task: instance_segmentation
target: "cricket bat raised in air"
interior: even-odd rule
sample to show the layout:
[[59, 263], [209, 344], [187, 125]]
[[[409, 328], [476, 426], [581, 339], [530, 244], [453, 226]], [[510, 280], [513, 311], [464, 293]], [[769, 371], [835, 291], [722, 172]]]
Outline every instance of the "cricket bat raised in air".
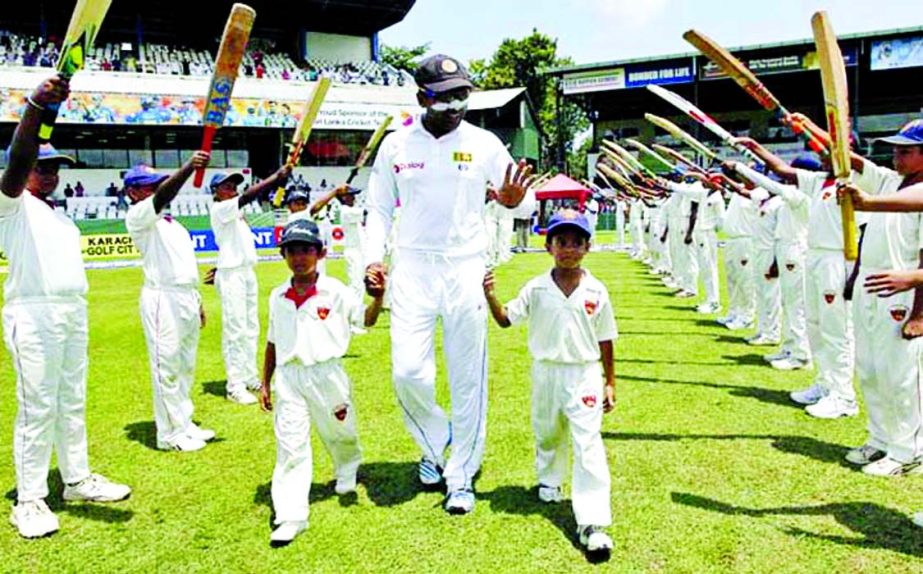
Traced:
[[737, 150], [749, 159], [761, 165], [763, 163], [752, 151], [735, 141], [735, 137], [712, 118], [686, 99], [673, 92], [656, 85], [648, 84], [647, 89], [685, 113], [694, 120], [713, 133], [727, 145]]
[[606, 140], [602, 140], [602, 144], [614, 152], [627, 164], [636, 172], [640, 175], [653, 178], [657, 176], [652, 171], [645, 166], [626, 149], [613, 142]]
[[[223, 33], [203, 112], [203, 133], [201, 151], [211, 152], [214, 134], [224, 123], [231, 99], [233, 89], [254, 21], [256, 13], [251, 7], [236, 2], [232, 8]], [[204, 168], [195, 170], [194, 187], [201, 187], [204, 177]]]
[[[289, 155], [285, 164], [292, 168], [299, 165], [302, 152], [307, 144], [314, 124], [331, 85], [332, 81], [329, 77], [322, 77], [315, 87], [309, 99], [305, 102], [301, 118], [289, 145]], [[273, 204], [277, 207], [281, 206], [284, 200], [285, 192], [285, 186], [279, 186], [273, 199]]]
[[788, 121], [795, 133], [805, 141], [814, 152], [823, 155], [828, 155], [826, 146], [798, 123], [789, 121], [791, 114], [757, 77], [737, 58], [713, 40], [704, 34], [693, 29], [684, 33], [683, 38], [699, 50], [705, 55], [740, 86], [763, 107], [767, 110], [775, 113], [780, 118]]
[[[828, 130], [831, 138], [830, 158], [834, 176], [838, 183], [849, 183], [851, 173], [849, 107], [848, 102], [848, 88], [844, 60], [831, 24], [826, 12], [820, 10], [812, 18], [812, 25], [821, 73]], [[841, 202], [841, 209], [845, 259], [854, 262], [858, 256], [857, 232], [853, 205], [850, 197], [847, 193]]]
[[712, 150], [673, 123], [666, 119], [646, 112], [644, 118], [654, 125], [662, 129], [677, 139], [681, 141], [706, 158], [710, 161], [714, 161], [718, 159], [717, 154]]
[[[103, 22], [112, 0], [78, 0], [73, 11], [60, 52], [56, 66], [60, 76], [69, 80], [78, 71], [84, 68], [86, 58]], [[59, 104], [53, 104], [46, 107], [41, 116], [41, 124], [39, 128], [39, 142], [46, 142], [50, 140], [59, 110]]]
[[675, 164], [671, 162], [655, 151], [651, 149], [642, 143], [634, 139], [625, 139], [626, 144], [651, 157], [667, 168], [671, 170], [675, 169]]
[[393, 120], [393, 116], [388, 115], [375, 131], [367, 144], [360, 153], [354, 166], [351, 170], [346, 182], [348, 186], [357, 176], [360, 170], [369, 160], [381, 141], [384, 137], [388, 128]]
[[706, 173], [706, 171], [692, 161], [676, 151], [660, 144], [652, 144], [653, 148], [662, 154], [671, 158], [677, 162], [677, 165], [681, 164], [694, 171], [702, 173]]

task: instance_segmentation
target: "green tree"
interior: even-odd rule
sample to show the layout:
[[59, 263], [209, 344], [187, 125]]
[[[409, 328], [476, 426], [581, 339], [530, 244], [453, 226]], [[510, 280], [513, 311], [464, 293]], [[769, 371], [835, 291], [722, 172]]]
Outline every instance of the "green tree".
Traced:
[[429, 51], [430, 44], [426, 43], [415, 47], [407, 47], [403, 46], [397, 47], [382, 45], [381, 50], [381, 59], [383, 62], [391, 65], [398, 69], [405, 70], [411, 73], [415, 72], [418, 66], [418, 59]]
[[470, 63], [471, 72], [476, 84], [483, 89], [500, 89], [520, 86], [524, 87], [537, 113], [542, 139], [543, 157], [546, 168], [555, 164], [557, 157], [557, 143], [560, 137], [565, 143], [565, 152], [569, 155], [575, 153], [573, 142], [575, 135], [584, 131], [590, 125], [586, 113], [574, 103], [568, 101], [559, 112], [556, 108], [554, 78], [544, 75], [544, 69], [573, 64], [571, 59], [557, 55], [557, 40], [534, 29], [531, 34], [521, 39], [505, 39], [489, 61], [475, 60]]

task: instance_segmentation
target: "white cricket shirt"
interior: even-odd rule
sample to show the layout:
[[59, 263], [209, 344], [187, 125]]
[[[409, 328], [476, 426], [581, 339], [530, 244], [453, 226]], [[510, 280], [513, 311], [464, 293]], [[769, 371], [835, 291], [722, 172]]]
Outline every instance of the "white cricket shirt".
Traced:
[[781, 198], [783, 202], [778, 211], [774, 237], [777, 242], [804, 244], [807, 240], [810, 209], [810, 201], [807, 195], [801, 191], [796, 186], [783, 184], [764, 175], [743, 164], [736, 164], [735, 169], [756, 184], [761, 186], [772, 194]]
[[778, 221], [778, 212], [782, 205], [782, 200], [777, 196], [772, 196], [764, 200], [756, 199], [762, 197], [767, 197], [768, 193], [764, 189], [756, 188], [750, 191], [755, 200], [757, 216], [754, 224], [753, 243], [755, 249], [770, 250], [774, 248], [776, 226]]
[[[385, 242], [391, 228], [395, 204], [399, 199], [402, 213], [398, 223], [396, 245], [399, 250], [423, 251], [451, 256], [483, 255], [487, 245], [484, 217], [485, 201], [488, 183], [498, 188], [503, 184], [505, 174], [513, 159], [500, 140], [494, 134], [463, 121], [457, 129], [437, 139], [424, 128], [422, 121], [415, 121], [412, 125], [398, 129], [385, 138], [377, 155], [368, 186], [366, 235], [368, 242], [367, 263], [383, 261]], [[510, 211], [511, 217], [529, 218], [534, 210], [534, 193], [530, 188], [520, 205]]]
[[87, 292], [88, 286], [82, 256], [79, 230], [73, 222], [27, 190], [23, 191], [17, 198], [11, 198], [0, 192], [0, 249], [8, 259], [8, 272], [4, 287], [4, 300], [10, 302], [22, 297], [84, 296]]
[[600, 359], [599, 342], [617, 339], [618, 333], [609, 296], [605, 286], [584, 269], [584, 275], [578, 287], [567, 298], [554, 281], [550, 271], [534, 278], [523, 287], [518, 296], [506, 305], [507, 315], [512, 324], [518, 324], [528, 319], [528, 349], [535, 360], [572, 364], [594, 362]]
[[[843, 251], [843, 238], [841, 208], [837, 202], [835, 181], [826, 172], [816, 172], [797, 169], [797, 186], [810, 200], [808, 227], [808, 248], [813, 249], [834, 250]], [[856, 212], [856, 225], [861, 225], [867, 221], [867, 214]], [[853, 172], [851, 181], [855, 181], [857, 173]]]
[[277, 366], [297, 361], [306, 367], [343, 356], [347, 350], [350, 339], [352, 322], [359, 323], [364, 307], [350, 289], [341, 282], [325, 275], [320, 275], [315, 286], [318, 293], [308, 298], [299, 308], [286, 294], [292, 286], [290, 278], [272, 291], [269, 301], [269, 324], [266, 341], [275, 345]]
[[722, 231], [730, 238], [743, 238], [752, 237], [758, 215], [755, 203], [749, 199], [737, 193], [733, 193], [730, 198], [727, 209], [724, 214], [721, 224]]
[[[920, 251], [923, 247], [923, 226], [921, 220], [923, 213], [917, 212], [904, 213], [876, 212], [866, 212], [869, 217], [863, 240], [860, 259], [861, 269], [865, 272], [890, 269], [907, 270], [917, 269], [919, 265]], [[862, 174], [856, 174], [855, 182], [858, 187], [869, 194], [878, 195], [903, 192], [909, 189], [920, 189], [923, 184], [919, 184], [903, 189], [899, 189], [903, 179], [897, 172], [865, 161]]]
[[256, 265], [257, 257], [254, 238], [250, 227], [240, 209], [238, 196], [224, 201], [212, 203], [210, 215], [211, 225], [219, 251], [216, 267], [220, 269], [226, 269]]
[[150, 197], [131, 206], [127, 213], [125, 223], [135, 245], [142, 252], [145, 286], [155, 288], [187, 287], [196, 288], [198, 283], [198, 271], [193, 242], [188, 232], [182, 224], [155, 211], [153, 202], [154, 196]]

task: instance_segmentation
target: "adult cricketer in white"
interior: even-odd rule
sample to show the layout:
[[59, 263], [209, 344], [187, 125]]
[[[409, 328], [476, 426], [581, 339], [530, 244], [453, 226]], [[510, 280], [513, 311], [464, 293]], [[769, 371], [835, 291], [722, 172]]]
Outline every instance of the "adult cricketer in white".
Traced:
[[50, 144], [38, 146], [38, 131], [44, 107], [65, 101], [70, 90], [67, 81], [57, 76], [42, 82], [29, 96], [7, 156], [8, 163], [0, 181], [0, 250], [7, 255], [9, 269], [5, 280], [2, 316], [4, 340], [15, 368], [18, 406], [13, 439], [13, 453], [18, 495], [9, 520], [24, 538], [36, 538], [58, 531], [59, 521], [44, 501], [49, 493], [47, 481], [52, 450], [56, 450], [66, 501], [110, 502], [127, 498], [132, 490], [89, 471], [85, 417], [88, 329], [86, 296], [88, 285], [82, 259], [79, 230], [69, 218], [56, 212], [47, 200], [59, 184], [58, 170], [62, 164], [74, 164], [74, 160], [56, 151]]
[[[424, 485], [435, 486], [444, 478], [447, 490], [446, 511], [461, 514], [472, 511], [475, 503], [472, 481], [483, 459], [486, 430], [487, 398], [487, 311], [481, 284], [485, 269], [486, 234], [484, 228], [485, 189], [494, 186], [490, 194], [516, 217], [529, 217], [534, 208], [534, 196], [529, 189], [531, 168], [521, 161], [516, 167], [505, 146], [493, 134], [463, 121], [473, 86], [467, 71], [457, 60], [440, 54], [422, 61], [415, 76], [419, 104], [426, 109], [419, 121], [388, 135], [380, 146], [369, 185], [367, 235], [369, 242], [368, 271], [384, 271], [383, 253], [397, 199], [402, 207], [396, 242], [398, 262], [391, 272], [391, 327], [393, 381], [407, 428], [423, 452], [418, 475]], [[452, 408], [451, 421], [435, 400], [435, 329], [441, 317]], [[446, 460], [445, 451], [451, 442], [451, 456]]]
[[126, 216], [126, 228], [143, 257], [144, 284], [141, 291], [141, 317], [149, 355], [153, 392], [154, 415], [157, 434], [157, 448], [164, 450], [193, 451], [202, 449], [215, 435], [213, 430], [199, 428], [192, 420], [193, 406], [190, 394], [194, 376], [200, 328], [205, 326], [205, 314], [197, 287], [199, 280], [197, 263], [191, 238], [185, 227], [162, 212], [195, 169], [207, 166], [210, 155], [198, 150], [184, 165], [171, 175], [159, 174], [148, 166], [140, 165], [128, 170], [124, 176], [125, 187], [132, 204]]
[[215, 200], [210, 211], [210, 221], [219, 253], [214, 276], [214, 283], [221, 300], [222, 314], [222, 351], [226, 372], [226, 395], [229, 400], [241, 404], [255, 404], [258, 399], [247, 390], [260, 390], [260, 377], [257, 370], [257, 349], [260, 332], [258, 313], [258, 285], [254, 268], [257, 258], [253, 234], [240, 209], [261, 197], [264, 193], [284, 183], [291, 171], [290, 166], [284, 165], [272, 175], [239, 194], [237, 188], [245, 179], [240, 173], [215, 173], [208, 184]]

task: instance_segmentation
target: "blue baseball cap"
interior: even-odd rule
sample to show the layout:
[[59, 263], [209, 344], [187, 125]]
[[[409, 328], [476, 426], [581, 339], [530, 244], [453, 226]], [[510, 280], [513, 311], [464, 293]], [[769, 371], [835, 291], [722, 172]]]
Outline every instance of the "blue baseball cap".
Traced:
[[[56, 161], [61, 163], [65, 163], [71, 166], [76, 165], [76, 160], [72, 157], [62, 153], [55, 148], [50, 143], [40, 144], [37, 156], [37, 161]], [[12, 146], [8, 146], [5, 151], [6, 160], [8, 162], [11, 155], [11, 150]]]
[[123, 180], [125, 185], [129, 187], [143, 187], [152, 185], [156, 185], [169, 177], [165, 174], [157, 173], [152, 167], [142, 164], [138, 164], [124, 173]]
[[305, 191], [299, 190], [295, 190], [287, 193], [285, 199], [286, 206], [295, 201], [301, 200], [307, 202], [309, 199], [309, 195]]
[[823, 171], [822, 165], [819, 159], [815, 154], [809, 153], [803, 153], [805, 154], [800, 154], [791, 161], [791, 167], [808, 171]]
[[222, 184], [226, 182], [231, 181], [235, 183], [235, 185], [239, 185], [244, 182], [244, 176], [239, 173], [233, 173], [217, 172], [211, 178], [209, 184], [209, 188], [213, 191]]
[[312, 221], [304, 219], [298, 219], [287, 224], [281, 233], [278, 245], [281, 247], [295, 243], [304, 243], [324, 247], [324, 242], [316, 223]]
[[908, 146], [923, 145], [923, 120], [918, 119], [910, 122], [905, 125], [901, 129], [896, 135], [879, 139], [878, 141], [899, 146]]
[[593, 234], [586, 216], [572, 209], [566, 209], [556, 213], [550, 218], [546, 232], [546, 236], [549, 237], [554, 233], [568, 227], [575, 228], [580, 231], [588, 238]]

